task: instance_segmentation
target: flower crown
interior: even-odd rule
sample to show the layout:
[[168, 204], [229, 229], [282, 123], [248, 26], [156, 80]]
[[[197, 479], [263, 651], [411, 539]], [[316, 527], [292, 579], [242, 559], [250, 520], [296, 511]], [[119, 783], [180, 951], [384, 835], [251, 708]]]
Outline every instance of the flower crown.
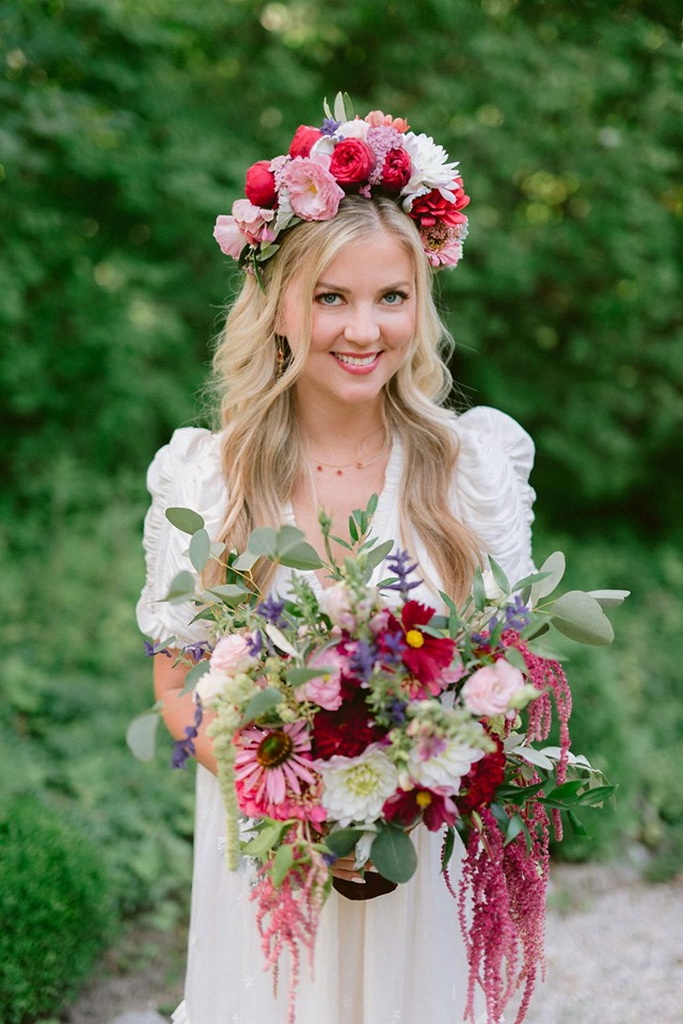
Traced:
[[278, 251], [277, 239], [283, 231], [303, 221], [325, 221], [334, 218], [345, 195], [354, 194], [370, 199], [374, 196], [389, 196], [416, 223], [429, 264], [435, 268], [454, 267], [461, 258], [463, 241], [467, 234], [467, 217], [461, 212], [469, 203], [455, 162], [449, 162], [449, 154], [428, 135], [412, 133], [405, 119], [392, 117], [376, 109], [362, 119], [354, 115], [348, 95], [339, 93], [332, 112], [324, 102], [325, 118], [321, 127], [298, 126], [287, 154], [256, 162], [246, 172], [245, 197], [234, 202], [231, 215], [218, 216], [213, 234], [222, 251], [258, 276], [259, 266]]

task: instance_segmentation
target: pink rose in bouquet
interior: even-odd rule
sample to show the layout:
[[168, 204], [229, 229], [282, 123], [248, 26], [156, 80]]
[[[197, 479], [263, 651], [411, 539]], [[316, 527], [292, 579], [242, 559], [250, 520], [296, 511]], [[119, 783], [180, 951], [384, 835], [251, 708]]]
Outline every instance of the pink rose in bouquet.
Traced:
[[503, 658], [499, 658], [493, 665], [483, 667], [474, 672], [464, 685], [462, 691], [462, 697], [468, 709], [474, 714], [488, 717], [507, 714], [510, 710], [515, 695], [525, 687], [523, 673]]
[[296, 157], [285, 167], [282, 177], [282, 182], [288, 190], [290, 202], [294, 213], [303, 220], [328, 220], [335, 216], [344, 193], [330, 172], [330, 157], [322, 154], [314, 158]]

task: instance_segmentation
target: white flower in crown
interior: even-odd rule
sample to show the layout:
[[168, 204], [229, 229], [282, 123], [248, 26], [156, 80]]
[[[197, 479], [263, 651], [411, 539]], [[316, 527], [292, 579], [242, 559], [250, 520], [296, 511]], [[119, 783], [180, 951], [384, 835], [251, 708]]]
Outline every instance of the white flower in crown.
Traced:
[[368, 122], [363, 119], [358, 118], [341, 123], [335, 132], [335, 137], [339, 139], [348, 138], [356, 138], [365, 141], [371, 126]]
[[360, 756], [352, 758], [336, 755], [326, 761], [318, 760], [313, 764], [324, 780], [322, 801], [329, 817], [336, 820], [344, 827], [353, 822], [373, 822], [380, 814], [385, 800], [395, 792], [398, 784], [398, 774], [395, 766], [386, 753], [375, 744], [371, 744]]
[[415, 135], [412, 131], [404, 135], [404, 147], [410, 156], [413, 170], [409, 183], [401, 190], [404, 197], [404, 209], [409, 210], [413, 199], [437, 188], [445, 198], [454, 199], [454, 194], [449, 189], [457, 175], [458, 162], [449, 162], [449, 155], [443, 147], [435, 143], [433, 139], [425, 134]]

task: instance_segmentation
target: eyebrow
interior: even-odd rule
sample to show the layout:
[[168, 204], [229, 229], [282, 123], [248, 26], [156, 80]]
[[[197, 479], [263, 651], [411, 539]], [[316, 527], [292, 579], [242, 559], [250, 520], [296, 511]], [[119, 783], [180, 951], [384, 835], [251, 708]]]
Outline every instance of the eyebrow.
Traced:
[[[340, 293], [347, 293], [351, 290], [330, 282], [318, 281], [315, 286], [317, 288], [321, 288]], [[412, 282], [402, 281], [379, 288], [377, 292], [383, 292], [394, 291], [403, 288], [408, 288], [412, 287]]]

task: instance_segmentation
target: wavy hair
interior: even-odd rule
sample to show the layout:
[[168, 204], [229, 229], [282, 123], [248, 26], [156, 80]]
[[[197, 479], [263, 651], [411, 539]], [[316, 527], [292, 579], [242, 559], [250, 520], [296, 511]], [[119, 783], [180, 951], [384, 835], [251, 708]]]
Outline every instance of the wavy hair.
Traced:
[[[452, 515], [450, 493], [459, 449], [451, 427], [452, 415], [441, 406], [451, 391], [452, 379], [441, 353], [449, 353], [453, 342], [438, 315], [432, 296], [432, 277], [415, 224], [388, 198], [365, 199], [352, 196], [344, 199], [334, 220], [301, 224], [284, 234], [280, 249], [263, 268], [263, 287], [249, 274], [230, 310], [214, 355], [213, 388], [217, 394], [223, 431], [222, 462], [229, 498], [220, 538], [232, 549], [243, 550], [251, 529], [281, 521], [282, 511], [306, 469], [294, 411], [294, 386], [306, 361], [310, 345], [311, 317], [314, 289], [325, 268], [347, 246], [375, 237], [380, 230], [396, 237], [410, 254], [415, 269], [416, 328], [408, 356], [384, 390], [383, 419], [389, 436], [399, 434], [405, 453], [400, 503], [401, 544], [415, 551], [414, 534], [419, 537], [438, 572], [445, 590], [460, 600], [469, 590], [475, 565], [481, 564], [481, 546], [472, 532]], [[277, 332], [284, 295], [294, 279], [304, 298], [300, 334], [280, 369], [277, 353], [283, 342]], [[268, 564], [255, 580], [263, 591], [269, 586], [275, 568]]]

